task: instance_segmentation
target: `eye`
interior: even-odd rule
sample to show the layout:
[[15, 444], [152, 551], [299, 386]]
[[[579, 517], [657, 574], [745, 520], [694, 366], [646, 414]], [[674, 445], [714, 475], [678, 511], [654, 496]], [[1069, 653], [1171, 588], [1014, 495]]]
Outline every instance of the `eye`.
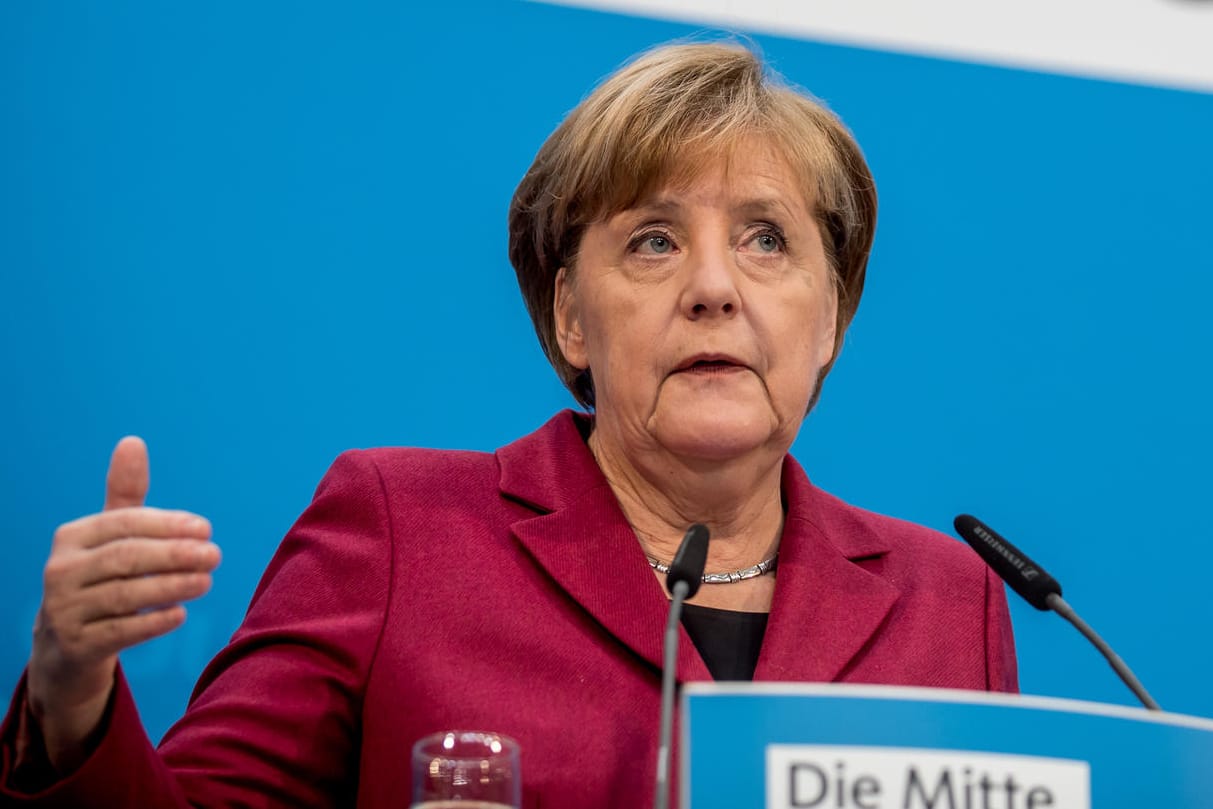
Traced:
[[653, 252], [658, 254], [669, 252], [672, 248], [672, 244], [665, 236], [655, 235], [647, 238], [644, 243], [647, 248]]
[[747, 245], [752, 247], [755, 252], [762, 254], [774, 254], [786, 250], [787, 243], [782, 231], [776, 228], [769, 226], [757, 233], [748, 241]]
[[768, 233], [759, 235], [755, 240], [755, 243], [760, 250], [764, 252], [773, 252], [779, 249], [780, 245], [778, 240], [773, 234]]
[[649, 232], [641, 235], [632, 242], [630, 246], [634, 252], [652, 255], [665, 255], [674, 251], [675, 245], [667, 235], [657, 232]]

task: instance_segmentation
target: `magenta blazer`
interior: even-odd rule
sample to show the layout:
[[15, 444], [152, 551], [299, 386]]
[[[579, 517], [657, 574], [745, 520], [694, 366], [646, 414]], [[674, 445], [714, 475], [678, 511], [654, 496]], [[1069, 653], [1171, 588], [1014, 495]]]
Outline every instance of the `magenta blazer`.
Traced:
[[[342, 454], [320, 484], [314, 500], [286, 537], [254, 595], [247, 617], [230, 644], [205, 670], [186, 713], [155, 750], [148, 742], [122, 677], [100, 745], [79, 770], [40, 795], [13, 805], [90, 807], [287, 806], [402, 809], [410, 795], [409, 750], [417, 737], [445, 729], [489, 729], [515, 737], [521, 744], [525, 807], [529, 809], [635, 809], [651, 802], [658, 726], [661, 642], [668, 601], [581, 435], [586, 417], [565, 411], [536, 432], [492, 454], [411, 449], [380, 449]], [[966, 546], [928, 529], [856, 509], [815, 488], [790, 456], [781, 481], [787, 510], [775, 594], [754, 679], [772, 681], [839, 681], [1015, 691], [1014, 644], [1002, 585]], [[712, 679], [684, 631], [677, 668], [680, 682]], [[5, 785], [11, 772], [16, 723], [12, 709], [3, 733]]]

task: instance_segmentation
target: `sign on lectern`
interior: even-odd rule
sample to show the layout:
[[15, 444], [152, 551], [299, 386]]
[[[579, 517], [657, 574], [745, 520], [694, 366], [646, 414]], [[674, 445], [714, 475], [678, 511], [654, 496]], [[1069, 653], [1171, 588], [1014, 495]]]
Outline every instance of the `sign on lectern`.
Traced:
[[686, 684], [682, 692], [682, 809], [1119, 809], [1192, 809], [1213, 807], [1213, 720], [1070, 700], [937, 689], [821, 684]]

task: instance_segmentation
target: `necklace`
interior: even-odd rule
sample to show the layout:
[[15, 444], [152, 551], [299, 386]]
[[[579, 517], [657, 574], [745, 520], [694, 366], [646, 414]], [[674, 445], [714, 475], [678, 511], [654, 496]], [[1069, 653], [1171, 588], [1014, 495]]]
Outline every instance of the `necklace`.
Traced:
[[[774, 571], [777, 563], [777, 554], [750, 567], [729, 572], [713, 573], [705, 573], [700, 580], [705, 584], [725, 584], [742, 581], [762, 576]], [[661, 574], [668, 574], [669, 566], [651, 557], [646, 557], [651, 568]]]

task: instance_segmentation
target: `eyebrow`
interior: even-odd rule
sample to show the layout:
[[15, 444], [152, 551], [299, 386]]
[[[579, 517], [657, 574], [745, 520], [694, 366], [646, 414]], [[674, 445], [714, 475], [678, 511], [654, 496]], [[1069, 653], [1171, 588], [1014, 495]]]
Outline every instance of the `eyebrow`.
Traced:
[[[778, 197], [758, 197], [743, 200], [731, 206], [731, 212], [750, 218], [778, 217], [783, 218], [792, 217], [797, 214], [792, 207]], [[665, 217], [676, 215], [686, 207], [678, 196], [666, 194], [661, 196], [640, 201], [637, 205], [623, 210], [618, 214], [629, 218], [650, 216], [655, 215]], [[813, 212], [805, 209], [804, 214], [811, 217]]]
[[773, 198], [759, 198], [746, 200], [733, 207], [734, 211], [750, 215], [760, 215], [781, 214], [789, 216], [796, 214], [793, 208], [781, 199], [772, 197]]
[[684, 207], [678, 198], [668, 196], [664, 196], [659, 198], [643, 200], [634, 205], [624, 209], [619, 213], [628, 214], [647, 214], [651, 213], [664, 214], [677, 212]]

